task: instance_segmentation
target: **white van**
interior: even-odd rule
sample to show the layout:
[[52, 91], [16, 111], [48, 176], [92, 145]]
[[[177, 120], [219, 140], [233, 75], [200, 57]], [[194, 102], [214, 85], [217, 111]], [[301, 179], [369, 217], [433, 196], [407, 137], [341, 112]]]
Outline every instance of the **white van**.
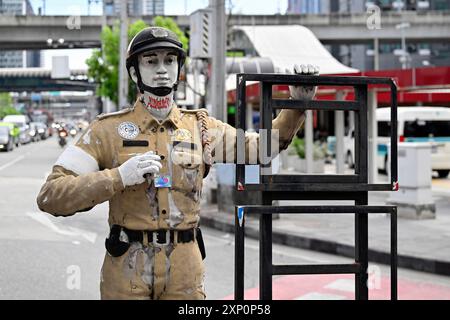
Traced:
[[19, 128], [20, 129], [20, 133], [19, 140], [21, 144], [25, 144], [31, 142], [30, 127], [29, 128], [30, 119], [25, 115], [6, 115], [2, 121], [16, 124]]
[[[450, 108], [438, 107], [399, 107], [397, 112], [398, 122], [398, 132], [399, 142], [428, 142], [432, 143], [432, 170], [437, 171], [440, 178], [446, 178], [450, 172]], [[385, 171], [389, 168], [388, 157], [388, 147], [390, 143], [390, 108], [381, 108], [376, 110], [377, 124], [378, 131], [377, 148], [377, 167]], [[347, 163], [352, 166], [354, 162], [354, 147], [353, 130], [349, 130], [349, 134], [345, 137], [346, 159]]]

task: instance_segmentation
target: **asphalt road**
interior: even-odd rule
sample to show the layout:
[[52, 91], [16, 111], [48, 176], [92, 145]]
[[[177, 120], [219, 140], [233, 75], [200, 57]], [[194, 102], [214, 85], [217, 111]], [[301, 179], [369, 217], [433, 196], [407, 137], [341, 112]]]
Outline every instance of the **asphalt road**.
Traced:
[[[105, 203], [88, 212], [65, 218], [56, 218], [39, 211], [35, 200], [39, 190], [61, 150], [55, 137], [48, 140], [20, 147], [9, 153], [0, 152], [0, 299], [99, 299], [99, 276], [104, 253], [104, 239], [108, 233], [107, 216], [108, 205]], [[204, 235], [207, 250], [206, 267], [207, 272], [205, 286], [208, 299], [218, 299], [231, 298], [233, 293], [234, 253], [233, 235], [205, 228]], [[274, 297], [286, 299], [350, 299], [354, 296], [351, 276], [286, 276], [274, 278]], [[399, 270], [399, 286], [400, 298], [431, 298], [450, 299], [450, 278], [403, 270]], [[273, 250], [273, 262], [286, 264], [341, 263], [350, 261], [345, 258], [276, 245]], [[258, 243], [248, 238], [246, 242], [246, 298], [257, 298], [258, 274]], [[384, 266], [373, 265], [371, 270], [374, 277], [371, 293], [374, 298], [388, 298], [388, 278], [389, 270]]]

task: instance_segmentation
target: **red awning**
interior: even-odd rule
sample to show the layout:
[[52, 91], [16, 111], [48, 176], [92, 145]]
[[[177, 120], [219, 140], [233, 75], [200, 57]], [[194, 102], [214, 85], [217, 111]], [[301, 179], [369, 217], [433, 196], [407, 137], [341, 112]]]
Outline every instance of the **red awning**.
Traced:
[[[421, 104], [450, 106], [450, 75], [450, 67], [430, 67], [417, 69], [395, 70], [369, 71], [344, 75], [348, 76], [387, 77], [394, 78], [398, 86], [398, 105], [412, 105]], [[354, 96], [352, 88], [348, 87], [329, 87], [323, 88], [319, 87], [317, 99], [324, 100], [335, 100], [335, 92], [337, 89], [346, 91], [345, 100], [353, 100]], [[247, 86], [246, 93], [248, 103], [259, 103], [259, 83], [255, 83]], [[378, 101], [380, 105], [385, 105], [390, 103], [390, 93], [380, 87], [377, 94]], [[286, 97], [288, 94], [288, 86], [284, 85], [274, 86], [273, 97]], [[228, 92], [228, 103], [234, 104], [236, 99], [235, 89]]]

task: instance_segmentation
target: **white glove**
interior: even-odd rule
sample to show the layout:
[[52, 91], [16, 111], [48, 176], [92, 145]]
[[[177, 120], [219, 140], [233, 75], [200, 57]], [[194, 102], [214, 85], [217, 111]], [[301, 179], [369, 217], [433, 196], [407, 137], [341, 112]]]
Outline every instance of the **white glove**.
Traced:
[[[293, 99], [298, 100], [311, 100], [314, 98], [317, 88], [316, 86], [289, 86], [290, 94]], [[294, 73], [302, 75], [319, 75], [319, 67], [308, 64], [309, 65], [303, 65], [303, 64], [299, 66], [294, 64]], [[286, 71], [290, 74], [289, 70]]]
[[139, 155], [137, 155], [129, 159], [121, 165], [118, 168], [124, 187], [131, 186], [144, 183], [146, 179], [145, 175], [158, 173], [162, 166], [160, 162], [161, 158], [152, 151]]

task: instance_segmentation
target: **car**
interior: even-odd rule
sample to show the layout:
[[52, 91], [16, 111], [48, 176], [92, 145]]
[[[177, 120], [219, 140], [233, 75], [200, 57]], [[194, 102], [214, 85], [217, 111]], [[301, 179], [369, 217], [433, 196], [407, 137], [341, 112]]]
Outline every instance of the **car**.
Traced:
[[32, 122], [28, 125], [30, 125], [30, 134], [34, 142], [41, 140], [45, 140], [49, 135], [48, 136], [48, 131], [47, 127], [44, 123], [40, 122]]
[[47, 125], [45, 123], [39, 122], [38, 124], [37, 122], [37, 127], [38, 133], [40, 136], [41, 140], [43, 140], [47, 139], [50, 135]]
[[5, 152], [12, 151], [14, 148], [14, 140], [11, 134], [11, 133], [10, 129], [6, 126], [0, 126], [0, 150], [2, 150], [7, 151]]
[[36, 142], [40, 140], [40, 135], [38, 133], [38, 129], [36, 123], [31, 122], [29, 125], [29, 134], [32, 142]]

